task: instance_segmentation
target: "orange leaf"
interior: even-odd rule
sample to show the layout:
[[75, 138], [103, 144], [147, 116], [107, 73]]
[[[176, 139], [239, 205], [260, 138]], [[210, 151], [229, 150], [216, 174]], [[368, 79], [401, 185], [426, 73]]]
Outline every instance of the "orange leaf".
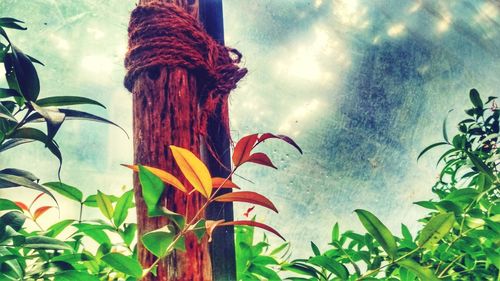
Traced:
[[215, 198], [214, 197], [214, 201], [221, 202], [243, 202], [250, 203], [266, 207], [276, 212], [278, 212], [276, 208], [272, 202], [268, 199], [262, 195], [254, 192], [248, 191], [240, 191], [238, 192], [232, 192], [224, 194]]
[[17, 202], [14, 202], [18, 207], [25, 211], [29, 211], [29, 210], [26, 204], [25, 204], [21, 202], [15, 201]]
[[284, 237], [278, 232], [273, 228], [265, 224], [249, 220], [241, 220], [239, 221], [235, 221], [225, 222], [218, 225], [218, 226], [237, 225], [243, 225], [252, 226], [256, 227], [261, 228], [270, 232], [276, 235], [282, 239], [286, 241]]
[[270, 159], [266, 154], [259, 152], [251, 155], [250, 156], [245, 162], [250, 162], [266, 166], [271, 167], [275, 169], [277, 169], [274, 165]]
[[287, 136], [283, 135], [275, 135], [271, 133], [264, 133], [258, 138], [259, 143], [271, 138], [276, 138], [284, 141], [295, 147], [301, 154], [303, 154], [302, 150], [294, 140]]
[[193, 153], [186, 149], [171, 145], [170, 148], [172, 152], [174, 158], [181, 171], [185, 177], [197, 191], [201, 193], [204, 197], [209, 198], [212, 192], [212, 181], [210, 173], [208, 169], [204, 163], [197, 157]]
[[52, 206], [43, 206], [39, 208], [34, 212], [33, 219], [36, 220], [47, 211], [52, 208], [54, 207]]
[[244, 137], [238, 141], [234, 149], [233, 156], [232, 155], [233, 164], [237, 167], [246, 161], [246, 160], [250, 155], [251, 151], [253, 148], [258, 138], [258, 134], [253, 134]]
[[212, 177], [212, 184], [213, 188], [231, 188], [240, 189], [240, 187], [233, 183], [231, 180], [223, 178], [218, 177], [214, 177], [213, 179]]
[[[148, 166], [142, 166], [158, 177], [164, 182], [176, 188], [185, 193], [187, 192], [187, 190], [185, 186], [173, 175], [163, 170], [156, 168]], [[138, 166], [136, 165], [132, 165], [122, 164], [122, 166], [129, 168], [136, 172], [138, 172]]]
[[205, 220], [205, 225], [208, 237], [209, 237], [208, 242], [211, 242], [212, 240], [212, 234], [215, 228], [220, 225], [220, 224], [224, 222], [224, 220], [219, 220], [215, 221], [211, 220], [207, 220], [206, 222]]

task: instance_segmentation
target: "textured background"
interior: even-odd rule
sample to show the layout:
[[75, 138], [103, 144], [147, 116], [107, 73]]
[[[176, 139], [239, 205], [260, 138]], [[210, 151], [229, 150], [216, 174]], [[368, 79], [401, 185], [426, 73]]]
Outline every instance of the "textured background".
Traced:
[[[226, 44], [240, 50], [245, 56], [244, 64], [250, 71], [231, 98], [231, 124], [234, 139], [255, 132], [272, 132], [288, 134], [303, 147], [303, 157], [282, 143], [270, 141], [263, 146], [280, 169], [276, 171], [250, 165], [239, 172], [242, 177], [251, 179], [253, 183], [237, 178], [242, 186], [264, 193], [276, 203], [280, 214], [256, 210], [257, 218], [276, 227], [290, 240], [296, 255], [306, 253], [310, 239], [321, 246], [328, 242], [332, 225], [338, 221], [343, 229], [361, 229], [352, 210], [359, 208], [371, 210], [397, 234], [402, 221], [416, 231], [419, 227], [415, 220], [425, 211], [410, 203], [431, 197], [430, 189], [438, 172], [434, 165], [438, 151], [431, 153], [417, 163], [415, 158], [425, 146], [441, 138], [441, 124], [449, 109], [457, 109], [449, 115], [450, 125], [460, 118], [468, 100], [467, 91], [474, 86], [484, 96], [495, 95], [500, 81], [500, 5], [495, 1], [400, 1], [322, 0], [310, 1], [262, 1], [228, 0], [224, 2]], [[112, 119], [131, 132], [131, 98], [122, 85], [127, 22], [135, 1], [61, 0], [0, 0], [0, 16], [12, 16], [26, 21], [29, 31], [9, 33], [17, 45], [47, 65], [39, 68], [42, 84], [42, 95], [77, 95], [95, 98], [108, 106], [108, 110], [87, 108]], [[131, 182], [130, 172], [118, 165], [132, 162], [131, 141], [116, 128], [94, 123], [66, 122], [57, 137], [64, 155], [63, 181], [81, 188], [88, 194], [98, 189], [118, 193]], [[2, 155], [0, 166], [25, 168], [33, 171], [44, 181], [56, 180], [57, 162], [41, 145], [32, 145]], [[2, 196], [32, 198], [31, 193], [14, 189], [1, 192]], [[76, 206], [63, 204], [63, 216], [75, 216]], [[241, 217], [248, 205], [238, 205], [236, 216]], [[58, 219], [55, 210], [51, 220]]]

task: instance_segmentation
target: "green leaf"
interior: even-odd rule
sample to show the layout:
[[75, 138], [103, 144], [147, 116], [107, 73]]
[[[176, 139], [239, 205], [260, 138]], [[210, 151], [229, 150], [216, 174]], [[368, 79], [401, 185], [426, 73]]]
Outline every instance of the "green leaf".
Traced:
[[24, 243], [21, 247], [32, 249], [56, 250], [67, 250], [72, 251], [73, 249], [72, 247], [62, 241], [50, 237], [38, 236], [33, 236], [31, 237], [26, 237]]
[[66, 219], [68, 220], [63, 220], [53, 225], [48, 228], [45, 234], [45, 236], [51, 237], [55, 237], [63, 231], [69, 226], [76, 221], [72, 219]]
[[312, 250], [315, 256], [320, 256], [321, 254], [320, 250], [319, 249], [315, 243], [311, 241], [310, 243], [311, 247]]
[[455, 221], [454, 214], [452, 213], [445, 213], [443, 214], [439, 214], [430, 219], [429, 221], [421, 232], [418, 238], [418, 243], [420, 247], [425, 248], [430, 248], [444, 237], [450, 230], [452, 228]]
[[475, 89], [471, 89], [469, 94], [470, 98], [471, 101], [473, 105], [477, 108], [483, 109], [483, 103], [477, 90]]
[[0, 104], [0, 118], [9, 121], [16, 123], [17, 123], [17, 120], [5, 106], [1, 103]]
[[12, 89], [0, 88], [0, 98], [15, 97], [19, 97], [19, 95], [16, 91]]
[[448, 200], [455, 202], [469, 203], [473, 201], [479, 194], [479, 192], [473, 188], [462, 188], [464, 189], [459, 189], [454, 191], [450, 193], [443, 199]]
[[332, 242], [337, 241], [339, 240], [340, 236], [340, 232], [338, 223], [335, 223], [335, 224], [332, 230]]
[[450, 112], [454, 110], [449, 110], [443, 122], [442, 129], [443, 139], [444, 137], [445, 142], [449, 144], [450, 143], [448, 137], [446, 125], [447, 125], [447, 120]]
[[99, 281], [99, 278], [90, 274], [86, 272], [72, 271], [62, 271], [64, 272], [59, 272], [55, 274], [55, 278], [54, 281]]
[[104, 105], [94, 100], [85, 97], [71, 96], [52, 96], [54, 97], [50, 97], [39, 99], [37, 100], [36, 104], [42, 107], [54, 106], [59, 107], [57, 106], [79, 105], [87, 104], [90, 105], [96, 105], [101, 107], [106, 108]]
[[7, 199], [0, 198], [0, 211], [9, 210], [15, 210], [22, 211], [20, 207], [17, 206], [14, 202]]
[[139, 166], [139, 178], [142, 188], [142, 195], [148, 210], [148, 216], [156, 216], [161, 215], [161, 210], [159, 213], [159, 208], [158, 203], [164, 190], [164, 184], [160, 178], [155, 175], [147, 169], [140, 165]]
[[438, 146], [445, 145], [449, 144], [446, 142], [440, 142], [432, 144], [427, 147], [418, 155], [417, 160], [417, 161], [428, 151], [433, 148], [437, 147]]
[[498, 249], [496, 250], [490, 248], [486, 248], [485, 247], [484, 252], [486, 256], [497, 269], [500, 269], [500, 254], [498, 251]]
[[137, 231], [137, 225], [136, 223], [132, 223], [130, 224], [126, 224], [126, 225], [123, 232], [120, 232], [120, 234], [124, 241], [126, 245], [131, 246], [131, 242], [132, 243], [134, 238]]
[[127, 217], [129, 208], [132, 204], [134, 195], [133, 190], [132, 190], [125, 192], [119, 199], [116, 204], [115, 209], [113, 216], [113, 221], [116, 227], [118, 227], [124, 222]]
[[106, 218], [111, 219], [113, 216], [113, 212], [114, 214], [112, 203], [111, 201], [106, 194], [102, 193], [103, 192], [98, 191], [97, 196], [96, 198], [98, 207], [101, 212]]
[[119, 253], [111, 253], [104, 255], [101, 259], [113, 268], [128, 275], [138, 278], [142, 277], [142, 268], [137, 260], [127, 256], [125, 256]]
[[77, 188], [73, 186], [68, 185], [64, 183], [58, 182], [49, 182], [42, 184], [42, 185], [47, 187], [63, 196], [64, 196], [70, 199], [78, 202], [82, 202], [83, 198], [83, 195], [81, 191]]
[[[83, 205], [90, 207], [98, 207], [97, 202], [97, 195], [90, 195], [84, 200]], [[112, 202], [117, 202], [119, 198], [113, 195], [107, 195], [107, 196], [111, 201]]]
[[347, 280], [349, 275], [348, 271], [345, 266], [335, 260], [336, 259], [325, 257], [327, 256], [317, 256], [310, 259], [309, 258], [309, 263], [322, 267], [331, 272], [337, 276], [342, 280]]
[[379, 243], [391, 258], [395, 259], [397, 256], [397, 247], [396, 242], [394, 237], [389, 230], [376, 216], [369, 212], [365, 210], [358, 209], [354, 211], [357, 213], [358, 217], [365, 228]]
[[173, 246], [170, 246], [172, 243], [175, 235], [172, 229], [172, 227], [167, 225], [161, 228], [147, 233], [142, 236], [141, 240], [146, 249], [159, 258], [164, 258], [172, 249], [173, 251]]
[[74, 263], [82, 261], [87, 261], [94, 260], [94, 256], [93, 258], [91, 255], [84, 253], [74, 253], [70, 254], [65, 254], [58, 256], [53, 257], [51, 260], [51, 262], [62, 261], [68, 263]]
[[469, 158], [476, 168], [481, 172], [488, 176], [491, 181], [495, 181], [495, 176], [493, 173], [492, 169], [485, 164], [481, 159], [474, 154], [470, 153], [471, 152], [466, 151], [466, 153]]
[[399, 265], [404, 267], [413, 272], [423, 281], [438, 281], [441, 280], [437, 278], [434, 274], [431, 269], [423, 267], [419, 264], [411, 259], [405, 259], [398, 262]]

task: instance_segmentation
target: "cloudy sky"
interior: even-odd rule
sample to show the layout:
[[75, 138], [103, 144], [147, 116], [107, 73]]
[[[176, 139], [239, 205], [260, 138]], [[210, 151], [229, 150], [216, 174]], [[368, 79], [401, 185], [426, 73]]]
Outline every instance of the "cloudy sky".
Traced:
[[[425, 211], [410, 203], [432, 197], [430, 188], [435, 180], [437, 152], [416, 163], [416, 156], [425, 146], [440, 139], [441, 125], [448, 109], [457, 109], [450, 115], [450, 122], [457, 121], [466, 106], [468, 90], [475, 86], [483, 96], [495, 95], [499, 84], [500, 57], [500, 9], [496, 1], [415, 1], [411, 0], [369, 1], [365, 0], [265, 1], [230, 0], [224, 2], [226, 44], [242, 51], [249, 73], [231, 97], [231, 128], [234, 139], [253, 132], [275, 132], [290, 135], [302, 146], [305, 154], [301, 156], [282, 143], [268, 142], [264, 147], [278, 167], [278, 171], [251, 166], [241, 170], [241, 176], [252, 179], [253, 184], [239, 180], [241, 185], [265, 194], [277, 204], [280, 214], [256, 211], [258, 219], [275, 226], [292, 242], [296, 255], [308, 251], [309, 239], [322, 246], [328, 241], [332, 225], [338, 221], [343, 229], [361, 229], [352, 211], [357, 208], [372, 210], [397, 234], [401, 223], [409, 224], [415, 232], [420, 226], [414, 221]], [[131, 96], [123, 87], [123, 58], [126, 47], [128, 17], [136, 1], [0, 0], [0, 16], [12, 16], [26, 21], [28, 32], [10, 32], [17, 45], [47, 65], [39, 68], [42, 84], [42, 95], [76, 95], [94, 98], [104, 103], [109, 109], [84, 108], [112, 119], [131, 133]], [[118, 165], [132, 160], [132, 142], [117, 129], [99, 124], [66, 122], [57, 138], [64, 154], [63, 181], [81, 187], [87, 195], [98, 189], [119, 194], [123, 187], [131, 184], [130, 173]], [[0, 166], [31, 169], [44, 181], [56, 180], [57, 162], [41, 145], [31, 145], [2, 155]], [[67, 216], [77, 212], [74, 205], [63, 205]], [[236, 215], [241, 217], [248, 205], [238, 205]], [[11, 189], [1, 195], [13, 196]]]

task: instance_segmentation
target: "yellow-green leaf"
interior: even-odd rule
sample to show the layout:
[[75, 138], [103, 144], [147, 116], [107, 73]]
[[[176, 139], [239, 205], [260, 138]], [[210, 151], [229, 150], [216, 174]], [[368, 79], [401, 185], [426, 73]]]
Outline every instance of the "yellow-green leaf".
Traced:
[[430, 220], [421, 232], [418, 239], [418, 243], [421, 247], [426, 248], [430, 248], [445, 236], [450, 230], [452, 228], [455, 221], [454, 214], [452, 213], [442, 213], [444, 214], [439, 214], [430, 219]]
[[113, 216], [113, 208], [111, 200], [109, 199], [107, 195], [99, 191], [98, 190], [97, 196], [96, 198], [98, 207], [101, 212], [106, 218], [111, 219]]

